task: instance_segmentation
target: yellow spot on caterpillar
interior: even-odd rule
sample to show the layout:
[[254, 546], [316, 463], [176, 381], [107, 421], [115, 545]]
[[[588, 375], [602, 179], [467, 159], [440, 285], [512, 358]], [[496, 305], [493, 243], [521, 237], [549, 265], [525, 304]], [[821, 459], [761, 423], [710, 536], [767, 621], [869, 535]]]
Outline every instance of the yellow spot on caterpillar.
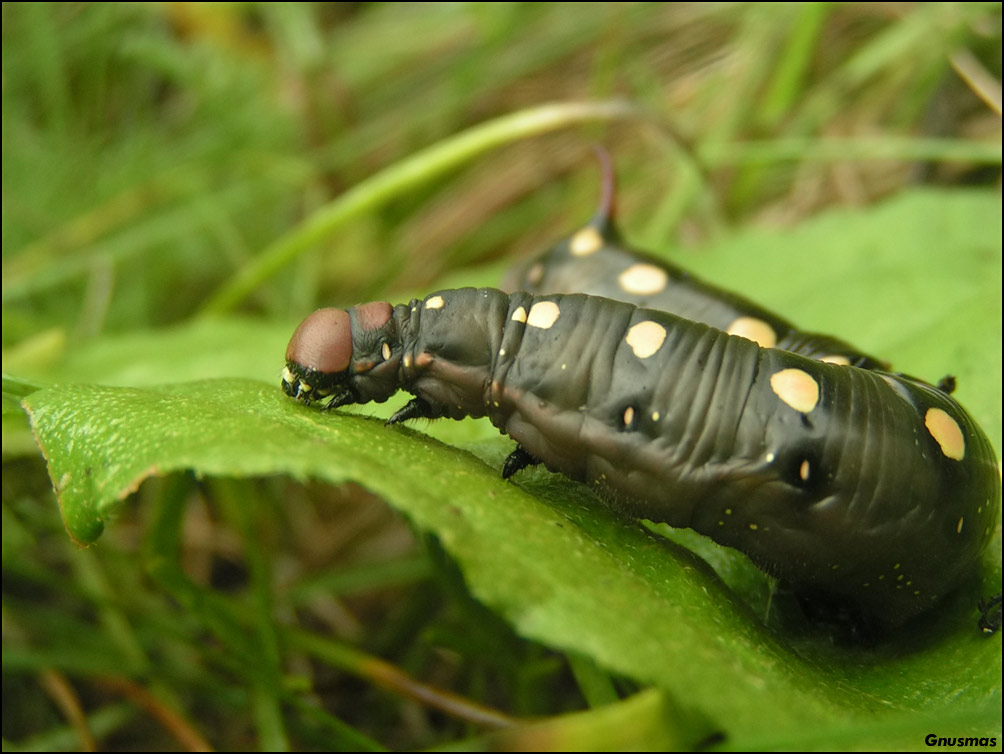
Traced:
[[957, 534], [961, 534], [963, 529], [964, 517], [960, 517], [960, 518], [957, 525]]
[[667, 333], [663, 326], [651, 320], [646, 320], [633, 325], [629, 330], [625, 339], [626, 343], [630, 346], [635, 355], [640, 359], [648, 358], [657, 352], [665, 340]]
[[406, 369], [410, 369], [413, 364], [413, 360], [411, 354], [406, 354], [403, 359], [403, 364]]
[[785, 403], [797, 411], [806, 414], [810, 413], [818, 403], [819, 397], [819, 386], [815, 379], [805, 371], [795, 368], [789, 368], [780, 371], [771, 376], [770, 381], [771, 386], [776, 395]]
[[819, 360], [825, 363], [828, 363], [846, 366], [850, 366], [850, 361], [848, 357], [838, 354], [822, 356]]
[[623, 423], [625, 427], [630, 427], [634, 419], [635, 412], [633, 407], [629, 406], [625, 409], [623, 416]]
[[803, 482], [809, 480], [810, 470], [810, 464], [808, 460], [803, 460], [800, 466], [799, 471], [799, 476]]
[[584, 257], [596, 252], [602, 247], [604, 242], [602, 236], [596, 228], [588, 226], [575, 233], [571, 238], [569, 247], [572, 255], [578, 257]]
[[621, 289], [626, 293], [637, 295], [649, 295], [661, 292], [665, 289], [668, 279], [667, 273], [662, 269], [654, 265], [645, 263], [637, 263], [626, 268], [618, 277], [618, 282]]
[[965, 441], [958, 423], [946, 412], [939, 408], [929, 408], [925, 416], [925, 425], [930, 434], [938, 443], [944, 455], [955, 460], [962, 460], [965, 454]]
[[511, 319], [513, 321], [524, 323], [527, 321], [527, 313], [524, 307], [520, 306], [513, 312]]
[[660, 418], [660, 412], [656, 411], [655, 411], [651, 414], [651, 418], [653, 422], [658, 422]]
[[292, 384], [296, 382], [296, 378], [288, 367], [283, 367], [282, 377], [283, 381], [288, 384]]
[[745, 338], [752, 341], [765, 348], [773, 348], [777, 342], [777, 335], [771, 326], [762, 320], [752, 317], [743, 316], [738, 318], [731, 323], [725, 332], [729, 334]]
[[443, 308], [445, 303], [443, 297], [439, 295], [435, 295], [426, 300], [425, 305], [425, 309], [439, 309]]
[[541, 301], [534, 304], [531, 308], [527, 317], [527, 325], [541, 329], [548, 329], [553, 325], [560, 315], [560, 309], [556, 302], [548, 301]]
[[749, 529], [753, 531], [755, 531], [758, 529], [758, 525], [754, 523], [750, 523], [752, 524], [749, 524]]
[[383, 343], [381, 349], [381, 354], [384, 360], [389, 360], [391, 356], [391, 349], [388, 343]]

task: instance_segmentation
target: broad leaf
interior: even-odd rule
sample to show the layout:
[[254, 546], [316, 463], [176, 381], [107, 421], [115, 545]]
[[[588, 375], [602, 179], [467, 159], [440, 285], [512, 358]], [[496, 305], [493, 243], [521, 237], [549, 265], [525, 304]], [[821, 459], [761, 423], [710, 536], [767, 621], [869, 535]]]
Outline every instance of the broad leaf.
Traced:
[[[471, 431], [444, 421], [431, 426], [435, 435], [466, 448], [451, 447], [408, 428], [386, 428], [379, 421], [342, 412], [325, 413], [299, 406], [280, 394], [275, 378], [282, 360], [282, 328], [244, 323], [236, 340], [234, 323], [218, 322], [143, 338], [143, 344], [108, 340], [64, 366], [62, 384], [32, 393], [25, 400], [71, 535], [82, 542], [94, 541], [124, 499], [147, 477], [184, 469], [220, 476], [293, 475], [337, 484], [353, 480], [380, 494], [422, 528], [433, 532], [456, 559], [474, 595], [505, 617], [523, 635], [586, 657], [609, 669], [666, 690], [683, 708], [698, 710], [732, 735], [757, 747], [811, 746], [841, 732], [848, 744], [881, 737], [892, 745], [919, 745], [918, 731], [999, 729], [1001, 641], [978, 635], [972, 607], [977, 595], [1000, 589], [1000, 532], [986, 557], [981, 582], [968, 585], [921, 625], [876, 648], [833, 648], [823, 639], [763, 627], [767, 582], [744, 566], [742, 557], [682, 532], [665, 534], [702, 551], [719, 576], [687, 549], [612, 514], [580, 486], [540, 472], [525, 474], [516, 485], [499, 480], [497, 470], [512, 442], [498, 437], [471, 445]], [[868, 212], [836, 211], [791, 233], [755, 232], [729, 240], [691, 265], [707, 278], [737, 286], [808, 328], [832, 332], [893, 360], [899, 368], [932, 380], [950, 371], [960, 379], [959, 396], [1001, 448], [1001, 212], [997, 195], [923, 192]], [[262, 349], [273, 353], [274, 373], [263, 375]], [[157, 382], [202, 376], [226, 377], [156, 386]], [[225, 358], [214, 348], [230, 344]]]

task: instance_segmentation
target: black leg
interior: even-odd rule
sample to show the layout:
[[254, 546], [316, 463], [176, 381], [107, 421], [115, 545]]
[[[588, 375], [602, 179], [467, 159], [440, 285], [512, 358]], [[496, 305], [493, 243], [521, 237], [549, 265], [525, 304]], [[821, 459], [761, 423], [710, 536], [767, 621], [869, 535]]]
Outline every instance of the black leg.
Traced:
[[536, 465], [541, 463], [540, 459], [533, 456], [522, 447], [518, 445], [514, 451], [508, 456], [503, 465], [502, 474], [502, 479], [508, 479], [519, 471], [529, 466]]
[[952, 375], [946, 375], [936, 385], [937, 389], [946, 394], [950, 394], [953, 393], [957, 385], [957, 379]]
[[978, 606], [980, 613], [978, 624], [981, 630], [986, 634], [990, 635], [995, 633], [1001, 628], [1002, 622], [1002, 595], [998, 594], [986, 600], [980, 598]]
[[423, 399], [417, 397], [410, 400], [404, 407], [399, 410], [388, 419], [386, 424], [391, 425], [417, 418], [435, 419], [443, 416], [442, 410], [440, 406], [434, 405]]

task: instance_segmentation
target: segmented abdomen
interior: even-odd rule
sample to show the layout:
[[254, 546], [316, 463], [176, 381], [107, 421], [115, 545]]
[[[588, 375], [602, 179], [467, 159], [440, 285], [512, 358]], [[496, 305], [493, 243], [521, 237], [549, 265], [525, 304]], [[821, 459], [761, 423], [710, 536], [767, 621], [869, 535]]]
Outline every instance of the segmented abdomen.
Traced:
[[867, 354], [838, 338], [799, 330], [792, 323], [746, 298], [701, 281], [683, 269], [626, 245], [607, 215], [603, 212], [593, 221], [554, 247], [516, 276], [511, 287], [536, 293], [583, 293], [610, 298], [678, 315], [754, 341], [763, 347], [776, 347], [820, 360], [870, 369], [889, 369], [888, 363]]
[[633, 515], [692, 528], [748, 554], [760, 567], [803, 590], [844, 597], [885, 622], [898, 623], [928, 607], [958, 581], [987, 542], [1001, 496], [995, 456], [982, 432], [954, 400], [928, 385], [895, 375], [828, 364], [776, 349], [761, 349], [751, 341], [663, 313], [592, 296], [511, 294], [488, 289], [440, 292], [413, 304], [404, 339], [404, 387], [433, 404], [455, 404], [441, 415], [485, 415], [549, 468], [588, 483]]

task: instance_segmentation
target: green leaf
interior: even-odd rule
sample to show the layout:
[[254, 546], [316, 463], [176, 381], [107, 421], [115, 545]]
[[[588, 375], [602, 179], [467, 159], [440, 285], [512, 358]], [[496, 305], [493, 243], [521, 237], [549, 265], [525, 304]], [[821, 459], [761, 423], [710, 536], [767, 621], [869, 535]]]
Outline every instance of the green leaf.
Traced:
[[[388, 428], [372, 418], [307, 409], [283, 397], [276, 384], [235, 377], [150, 387], [148, 375], [176, 376], [186, 337], [184, 329], [160, 336], [148, 333], [140, 388], [68, 383], [33, 392], [24, 399], [71, 535], [80, 542], [93, 542], [124, 499], [148, 477], [189, 468], [203, 475], [244, 476], [286, 475], [338, 484], [354, 480], [381, 495], [423, 529], [433, 532], [457, 561], [473, 594], [508, 620], [523, 635], [591, 659], [602, 667], [663, 689], [684, 710], [696, 711], [730, 736], [730, 745], [763, 748], [822, 745], [838, 736], [848, 747], [875, 740], [915, 747], [930, 730], [999, 731], [1001, 640], [983, 638], [975, 629], [972, 606], [978, 594], [1000, 589], [1000, 532], [986, 557], [982, 583], [970, 585], [926, 621], [878, 647], [833, 647], [817, 636], [766, 628], [742, 578], [729, 572], [736, 554], [691, 538], [723, 574], [721, 578], [687, 549], [613, 515], [582, 487], [539, 471], [523, 475], [515, 485], [498, 479], [498, 466], [512, 442], [498, 438], [461, 450], [402, 427]], [[745, 292], [813, 329], [834, 331], [930, 380], [951, 369], [959, 378], [961, 396], [1000, 449], [1000, 203], [995, 194], [920, 192], [867, 212], [834, 212], [789, 233], [757, 231], [730, 240], [693, 264], [707, 278], [738, 281]], [[262, 344], [273, 350], [277, 372], [283, 355], [273, 326], [261, 325], [258, 338], [250, 331], [220, 365], [220, 375], [258, 374]], [[117, 353], [108, 341], [101, 345], [104, 380], [120, 383], [131, 343]], [[192, 331], [189, 357], [210, 368], [206, 330]], [[464, 425], [436, 423], [436, 433], [456, 443]], [[160, 354], [161, 336], [174, 343]]]

